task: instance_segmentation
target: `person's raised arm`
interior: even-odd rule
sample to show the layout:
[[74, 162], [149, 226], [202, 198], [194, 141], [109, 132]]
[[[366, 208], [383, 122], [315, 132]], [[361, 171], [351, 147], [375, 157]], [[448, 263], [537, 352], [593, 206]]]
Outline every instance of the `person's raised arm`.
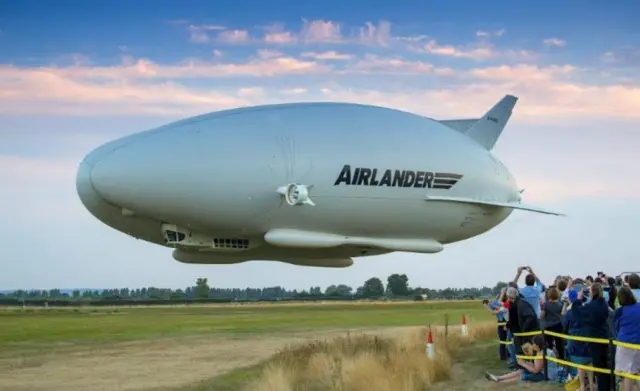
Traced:
[[513, 281], [513, 282], [517, 284], [520, 277], [524, 268], [522, 267], [518, 267], [516, 276], [515, 277]]
[[535, 278], [536, 284], [540, 287], [542, 291], [544, 291], [546, 287], [545, 286], [542, 282], [537, 275], [530, 266], [527, 266], [527, 268], [531, 275]]

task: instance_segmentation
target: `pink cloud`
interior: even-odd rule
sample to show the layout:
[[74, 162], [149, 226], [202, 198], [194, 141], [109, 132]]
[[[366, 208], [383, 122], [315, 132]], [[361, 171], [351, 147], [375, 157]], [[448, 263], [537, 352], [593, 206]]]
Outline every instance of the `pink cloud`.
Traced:
[[[195, 59], [186, 60], [178, 64], [172, 65], [159, 65], [147, 59], [135, 59], [125, 56], [121, 65], [107, 66], [83, 66], [20, 68], [8, 65], [0, 65], [0, 76], [12, 79], [18, 79], [22, 76], [29, 74], [36, 74], [66, 77], [76, 80], [81, 79], [95, 79], [124, 80], [154, 78], [172, 79], [202, 77], [223, 77], [246, 76], [262, 77], [304, 72], [309, 73], [318, 73], [327, 72], [330, 68], [326, 65], [313, 61], [306, 61], [283, 55], [277, 51], [260, 50], [256, 58], [243, 63], [232, 63], [208, 62]], [[265, 52], [273, 55], [265, 56]]]
[[[397, 56], [389, 57], [369, 55], [341, 63], [336, 61], [349, 59], [353, 55], [329, 50], [324, 52], [303, 52], [298, 58], [278, 51], [263, 48], [253, 58], [243, 62], [206, 61], [190, 59], [177, 64], [159, 64], [147, 59], [123, 58], [122, 64], [111, 66], [72, 65], [64, 67], [40, 67], [24, 68], [0, 64], [0, 113], [162, 113], [177, 115], [290, 99], [291, 93], [281, 95], [276, 92], [300, 86], [286, 86], [286, 77], [293, 75], [316, 75], [322, 79], [315, 79], [325, 87], [334, 76], [358, 73], [380, 75], [375, 89], [355, 90], [348, 86], [332, 85], [329, 93], [314, 93], [309, 87], [307, 92], [295, 95], [300, 99], [306, 100], [319, 98], [389, 106], [447, 118], [481, 112], [503, 94], [517, 94], [521, 99], [514, 121], [544, 122], [585, 120], [589, 118], [640, 118], [640, 87], [630, 83], [592, 84], [575, 82], [574, 74], [585, 71], [570, 65], [537, 66], [530, 64], [492, 66], [461, 70], [450, 67], [436, 67], [427, 62], [407, 60]], [[263, 95], [248, 95], [237, 90], [206, 90], [201, 87], [186, 87], [177, 83], [183, 78], [272, 77], [282, 77], [282, 84], [272, 90], [263, 87]], [[461, 82], [446, 88], [432, 90], [391, 90], [392, 80], [382, 75], [413, 74], [431, 77], [446, 76]], [[254, 83], [246, 88], [260, 87]]]
[[534, 80], [538, 81], [543, 80], [551, 80], [560, 75], [566, 75], [576, 70], [575, 67], [568, 65], [560, 66], [554, 65], [543, 68], [535, 65], [523, 64], [512, 66], [506, 65], [484, 68], [473, 69], [470, 73], [474, 76], [482, 79], [505, 80]]
[[382, 46], [387, 46], [391, 38], [391, 23], [387, 21], [380, 21], [377, 27], [372, 22], [367, 22], [365, 27], [360, 27], [360, 40], [364, 43], [372, 44], [375, 43]]
[[434, 39], [429, 39], [426, 44], [417, 46], [411, 43], [410, 48], [415, 51], [439, 56], [457, 58], [464, 58], [479, 61], [498, 58], [517, 60], [531, 60], [536, 57], [535, 53], [527, 50], [517, 49], [498, 49], [486, 38], [497, 34], [480, 31], [477, 36], [481, 39], [478, 42], [467, 45], [457, 46], [440, 44]]
[[348, 69], [352, 71], [367, 73], [393, 73], [397, 72], [408, 73], [408, 74], [413, 73], [417, 74], [434, 72], [436, 68], [431, 64], [418, 61], [408, 61], [397, 58], [386, 58], [373, 55], [368, 55], [363, 59], [358, 61]]
[[301, 57], [311, 58], [317, 60], [348, 60], [353, 58], [354, 56], [349, 54], [339, 53], [335, 51], [328, 51], [324, 52], [302, 52]]
[[489, 46], [467, 48], [457, 47], [449, 45], [441, 45], [436, 42], [438, 41], [432, 39], [420, 48], [422, 52], [443, 56], [466, 58], [477, 60], [483, 60], [488, 59], [494, 56], [494, 50]]
[[343, 38], [340, 25], [332, 21], [318, 20], [309, 21], [303, 18], [303, 27], [300, 34], [304, 42], [315, 42], [336, 43], [341, 42]]
[[26, 72], [14, 69], [0, 69], [0, 81], [7, 75], [12, 76], [9, 83], [0, 83], [0, 113], [16, 113], [20, 114], [33, 113], [33, 105], [39, 107], [38, 112], [52, 114], [113, 114], [118, 113], [122, 114], [149, 113], [177, 115], [234, 107], [250, 104], [251, 102], [233, 95], [212, 91], [194, 91], [170, 82], [145, 85], [127, 82], [102, 83], [78, 80], [53, 72], [31, 70]]
[[493, 31], [489, 31], [479, 30], [476, 32], [476, 36], [482, 38], [498, 37], [502, 36], [505, 32], [505, 29], [498, 29], [500, 30]]
[[[225, 27], [217, 25], [192, 25], [194, 24], [188, 26], [188, 30], [190, 34], [190, 41], [197, 43], [205, 43], [210, 41], [209, 32], [213, 31], [217, 31], [224, 30]], [[184, 24], [183, 22], [179, 24]]]
[[289, 94], [298, 95], [303, 94], [308, 92], [308, 89], [299, 87], [299, 88], [286, 89], [279, 91], [282, 92], [284, 94]]
[[267, 33], [264, 38], [264, 42], [271, 44], [287, 44], [292, 43], [297, 41], [297, 39], [293, 33], [286, 31], [282, 32]]
[[548, 47], [563, 47], [566, 45], [566, 41], [562, 40], [558, 38], [552, 37], [553, 38], [548, 38], [543, 40], [543, 44]]
[[220, 32], [217, 36], [217, 40], [223, 43], [230, 44], [238, 44], [245, 43], [249, 41], [249, 35], [247, 30], [228, 30]]

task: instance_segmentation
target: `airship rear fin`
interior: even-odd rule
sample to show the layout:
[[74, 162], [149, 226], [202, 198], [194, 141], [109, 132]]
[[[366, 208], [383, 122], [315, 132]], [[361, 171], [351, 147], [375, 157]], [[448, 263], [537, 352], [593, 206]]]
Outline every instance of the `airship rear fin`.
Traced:
[[460, 197], [436, 196], [427, 196], [426, 201], [436, 201], [453, 202], [474, 204], [516, 209], [526, 211], [559, 216], [565, 216], [564, 214], [545, 209], [545, 208], [529, 205], [518, 202], [504, 202], [492, 201], [478, 200], [470, 198]]
[[458, 131], [464, 133], [474, 124], [480, 119], [478, 117], [473, 119], [457, 119], [441, 120], [437, 120], [446, 126]]
[[511, 115], [518, 98], [511, 95], [506, 95], [497, 103], [480, 119], [467, 130], [465, 134], [479, 144], [488, 150], [492, 149], [500, 136]]

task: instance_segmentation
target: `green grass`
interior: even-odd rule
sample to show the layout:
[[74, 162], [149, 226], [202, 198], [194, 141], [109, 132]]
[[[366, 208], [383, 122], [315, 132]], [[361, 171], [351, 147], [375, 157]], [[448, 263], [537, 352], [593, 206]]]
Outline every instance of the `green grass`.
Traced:
[[213, 378], [205, 380], [189, 385], [172, 388], [160, 388], [153, 390], [146, 390], [149, 391], [209, 391], [213, 390], [218, 391], [236, 391], [241, 390], [254, 381], [258, 380], [262, 376], [264, 367], [267, 363], [266, 362], [260, 364], [238, 369]]
[[75, 344], [142, 340], [213, 333], [222, 334], [245, 334], [290, 332], [297, 330], [399, 326], [434, 324], [443, 324], [445, 314], [449, 315], [451, 324], [459, 324], [461, 315], [466, 314], [469, 318], [481, 321], [490, 320], [491, 316], [481, 305], [479, 301], [463, 301], [459, 302], [427, 302], [380, 304], [346, 304], [324, 303], [290, 305], [286, 304], [248, 305], [219, 305], [215, 306], [123, 308], [41, 309], [0, 309], [0, 351], [12, 347], [39, 344], [71, 343]]

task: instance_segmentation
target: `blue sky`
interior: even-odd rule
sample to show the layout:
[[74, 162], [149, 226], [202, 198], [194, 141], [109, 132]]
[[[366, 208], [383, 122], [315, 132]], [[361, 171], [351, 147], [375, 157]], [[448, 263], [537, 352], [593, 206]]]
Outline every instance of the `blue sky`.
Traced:
[[[620, 1], [613, 8], [602, 2], [492, 1], [473, 8], [468, 1], [320, 2], [288, 2], [62, 1], [49, 4], [35, 1], [3, 2], [0, 6], [0, 158], [2, 236], [0, 288], [111, 287], [148, 285], [174, 287], [184, 286], [204, 275], [218, 287], [283, 285], [297, 288], [335, 283], [359, 284], [370, 276], [404, 271], [412, 284], [436, 287], [490, 284], [511, 277], [518, 265], [530, 264], [546, 279], [559, 274], [593, 274], [602, 268], [614, 274], [634, 268], [640, 253], [634, 240], [640, 229], [640, 185], [634, 180], [640, 160], [636, 153], [640, 144], [640, 2]], [[192, 115], [239, 106], [290, 101], [346, 101], [394, 107], [436, 118], [474, 117], [480, 115], [505, 94], [515, 94], [521, 99], [495, 151], [526, 189], [525, 201], [567, 212], [568, 217], [561, 219], [516, 212], [505, 224], [484, 236], [451, 246], [439, 255], [394, 254], [361, 260], [347, 270], [324, 270], [261, 262], [230, 266], [187, 266], [172, 260], [170, 250], [133, 240], [100, 224], [85, 211], [75, 193], [74, 181], [77, 164], [88, 151], [106, 141]]]

